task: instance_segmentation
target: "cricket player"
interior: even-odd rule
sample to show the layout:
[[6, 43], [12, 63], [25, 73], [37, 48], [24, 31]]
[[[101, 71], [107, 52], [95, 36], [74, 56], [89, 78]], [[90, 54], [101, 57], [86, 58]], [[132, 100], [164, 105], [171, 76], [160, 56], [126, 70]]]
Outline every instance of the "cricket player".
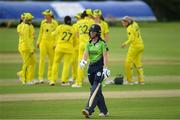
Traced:
[[110, 70], [107, 69], [108, 60], [107, 55], [107, 46], [105, 41], [100, 37], [101, 35], [101, 28], [99, 25], [95, 24], [93, 24], [90, 28], [89, 33], [90, 37], [90, 41], [88, 42], [82, 59], [80, 63], [81, 70], [82, 69], [84, 69], [87, 63], [87, 59], [89, 56], [90, 63], [88, 69], [88, 78], [91, 85], [91, 91], [89, 99], [87, 105], [83, 110], [82, 113], [85, 117], [85, 118], [89, 118], [92, 113], [97, 105], [100, 111], [99, 117], [100, 116], [104, 117], [109, 115], [105, 102], [104, 97], [102, 93], [102, 84], [101, 84], [103, 80], [104, 79], [110, 76]]
[[58, 24], [56, 20], [54, 19], [53, 12], [49, 9], [46, 10], [41, 13], [43, 14], [45, 18], [46, 19], [42, 21], [41, 24], [40, 28], [39, 35], [37, 43], [37, 48], [40, 48], [40, 52], [39, 69], [38, 78], [40, 83], [43, 83], [44, 81], [44, 77], [43, 79], [44, 74], [45, 60], [46, 56], [48, 56], [48, 73], [47, 78], [50, 82], [52, 73], [52, 67], [54, 56], [54, 50], [53, 46], [54, 48], [55, 38], [57, 36], [53, 36], [52, 33], [57, 28]]
[[32, 19], [34, 18], [31, 13], [23, 13], [21, 16], [20, 24], [18, 25], [17, 30], [17, 31], [19, 35], [19, 44], [18, 49], [20, 53], [23, 60], [23, 66], [21, 71], [17, 73], [18, 75], [21, 79], [22, 84], [25, 84], [30, 85], [34, 84], [33, 78], [34, 79], [35, 61], [35, 54], [34, 41], [35, 33], [33, 25], [31, 23]]
[[72, 78], [69, 80], [72, 84], [75, 80], [76, 82], [77, 76], [77, 72], [78, 64], [78, 60], [79, 46], [79, 41], [77, 36], [78, 30], [78, 21], [81, 20], [81, 13], [78, 13], [78, 15], [77, 13], [75, 17], [77, 21], [75, 21], [77, 22], [73, 24], [74, 29], [76, 33], [75, 37], [76, 41], [75, 39], [74, 49], [73, 47], [74, 51], [73, 49], [72, 60]]
[[[82, 19], [79, 21], [78, 22], [78, 29], [79, 27], [78, 31], [79, 47], [79, 54], [78, 58], [79, 56], [78, 61], [80, 61], [82, 59], [85, 48], [86, 45], [90, 38], [89, 37], [89, 31], [90, 25], [91, 27], [93, 23], [94, 25], [94, 22], [92, 18], [92, 10], [90, 9], [88, 9], [84, 11], [81, 16]], [[72, 85], [72, 87], [76, 87], [77, 88], [82, 87], [82, 83], [85, 75], [83, 74], [85, 74], [85, 70], [80, 68], [79, 64], [78, 66], [77, 79], [75, 83], [75, 84]]]
[[97, 9], [93, 11], [93, 15], [95, 23], [99, 25], [101, 28], [101, 38], [107, 42], [108, 42], [109, 38], [109, 28], [107, 22], [106, 22], [100, 18], [102, 18], [102, 11], [99, 9]]
[[138, 78], [138, 82], [134, 82], [140, 84], [144, 84], [144, 81], [143, 68], [141, 60], [142, 54], [144, 50], [144, 46], [142, 38], [140, 33], [140, 29], [138, 25], [131, 17], [127, 16], [126, 16], [122, 18], [122, 25], [127, 28], [127, 30], [128, 40], [124, 42], [121, 46], [122, 48], [129, 47], [127, 55], [125, 62], [125, 73], [127, 78], [127, 82], [132, 85], [134, 84], [132, 80], [132, 72], [133, 64], [137, 72]]
[[[101, 28], [101, 38], [106, 41], [107, 44], [109, 40], [109, 27], [106, 21], [105, 21], [103, 16], [102, 15], [102, 11], [100, 9], [96, 9], [93, 11], [93, 15], [95, 23], [99, 25]], [[106, 79], [107, 80], [103, 81], [103, 86], [107, 85], [105, 84], [109, 84], [112, 82], [110, 80]]]
[[55, 45], [55, 55], [53, 63], [52, 74], [52, 79], [50, 83], [51, 86], [54, 86], [58, 78], [58, 67], [61, 60], [63, 59], [63, 68], [61, 76], [61, 85], [64, 86], [70, 85], [70, 83], [68, 81], [69, 70], [71, 58], [72, 58], [72, 54], [74, 49], [75, 37], [75, 31], [73, 26], [71, 26], [71, 18], [70, 16], [66, 16], [64, 19], [64, 24], [57, 27], [57, 29], [51, 34], [55, 35], [59, 35], [57, 36], [58, 38], [57, 43]]

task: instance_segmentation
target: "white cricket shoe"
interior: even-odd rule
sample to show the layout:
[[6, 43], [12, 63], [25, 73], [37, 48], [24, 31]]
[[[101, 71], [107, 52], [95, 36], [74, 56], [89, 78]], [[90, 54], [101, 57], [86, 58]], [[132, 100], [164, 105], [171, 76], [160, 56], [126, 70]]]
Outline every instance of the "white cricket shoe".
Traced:
[[85, 109], [84, 110], [83, 108], [82, 113], [85, 117], [86, 118], [90, 118], [89, 111]]
[[105, 117], [109, 116], [109, 112], [105, 113], [107, 114], [101, 113], [100, 112], [99, 117]]
[[70, 87], [77, 88], [83, 87], [81, 86], [83, 85], [74, 84]]
[[33, 80], [32, 82], [35, 84], [39, 84], [40, 83], [39, 80]]
[[140, 82], [136, 81], [133, 83], [136, 85], [144, 85], [144, 82]]
[[55, 83], [54, 82], [50, 82], [49, 85], [51, 86], [55, 86]]
[[123, 80], [123, 85], [134, 85], [134, 83], [132, 82], [128, 82], [126, 79], [124, 82]]
[[61, 86], [70, 86], [70, 83], [68, 82], [63, 82], [62, 81]]
[[26, 85], [34, 85], [34, 82], [32, 81], [28, 82], [26, 82]]
[[70, 84], [73, 84], [75, 80], [72, 78], [70, 78], [69, 81]]
[[44, 82], [43, 78], [42, 80], [39, 80], [40, 85], [41, 84], [45, 83]]

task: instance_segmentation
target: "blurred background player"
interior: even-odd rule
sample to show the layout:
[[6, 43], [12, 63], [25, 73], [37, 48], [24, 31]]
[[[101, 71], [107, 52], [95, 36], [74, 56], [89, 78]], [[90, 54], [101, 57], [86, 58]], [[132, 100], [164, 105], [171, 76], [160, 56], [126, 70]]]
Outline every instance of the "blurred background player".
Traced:
[[109, 38], [109, 27], [107, 23], [106, 21], [105, 23], [103, 16], [102, 15], [102, 11], [98, 9], [97, 9], [93, 11], [93, 15], [95, 23], [99, 25], [101, 28], [101, 38], [107, 42], [108, 42]]
[[[79, 63], [81, 59], [82, 59], [84, 51], [85, 51], [85, 47], [88, 41], [90, 40], [89, 35], [89, 29], [92, 25], [93, 23], [94, 25], [94, 22], [92, 18], [92, 11], [91, 9], [87, 9], [82, 13], [81, 18], [81, 19], [82, 20], [78, 21], [78, 31], [79, 47], [79, 54], [78, 59]], [[77, 78], [75, 84], [72, 85], [72, 87], [82, 87], [82, 83], [84, 78], [85, 70], [80, 68], [78, 64]]]
[[[18, 49], [20, 53], [20, 46], [21, 34], [20, 34], [22, 26], [23, 26], [23, 22], [25, 17], [25, 13], [22, 13], [20, 19], [19, 24], [17, 26], [17, 31], [19, 38], [19, 44]], [[23, 65], [26, 65], [24, 64], [23, 63], [22, 68], [18, 73], [17, 71], [17, 77], [18, 75], [20, 81], [21, 80], [23, 79]], [[23, 58], [21, 55], [22, 59], [23, 61]], [[22, 80], [22, 82], [23, 82], [23, 81]], [[24, 82], [24, 84], [25, 84], [25, 83]]]
[[48, 73], [47, 78], [50, 82], [52, 73], [52, 67], [54, 56], [54, 47], [53, 49], [54, 45], [55, 39], [56, 36], [53, 36], [52, 33], [57, 28], [58, 24], [56, 20], [54, 19], [53, 12], [49, 9], [48, 9], [41, 13], [43, 14], [45, 18], [41, 23], [40, 28], [39, 35], [37, 43], [37, 48], [40, 48], [40, 52], [39, 69], [38, 76], [39, 76], [38, 78], [40, 83], [43, 83], [44, 81], [44, 77], [43, 79], [44, 73], [45, 59], [47, 55], [48, 57]]
[[55, 85], [56, 80], [57, 82], [58, 76], [58, 68], [59, 64], [63, 57], [63, 68], [61, 76], [61, 85], [63, 86], [70, 85], [69, 81], [68, 83], [69, 68], [71, 64], [70, 63], [72, 56], [74, 48], [75, 38], [74, 38], [76, 34], [73, 26], [71, 26], [71, 18], [70, 16], [66, 16], [64, 19], [64, 24], [57, 27], [57, 28], [52, 34], [58, 37], [57, 41], [55, 45], [55, 55], [53, 63], [52, 74], [52, 79], [50, 83], [51, 86]]
[[96, 106], [99, 108], [100, 112], [99, 116], [100, 116], [104, 117], [109, 115], [105, 102], [104, 97], [102, 93], [102, 84], [103, 79], [108, 78], [110, 74], [110, 70], [107, 69], [108, 60], [107, 55], [107, 46], [105, 41], [101, 39], [101, 28], [99, 25], [95, 24], [93, 24], [90, 29], [89, 32], [90, 40], [87, 44], [83, 57], [80, 63], [80, 67], [83, 69], [84, 69], [87, 63], [87, 59], [89, 56], [90, 62], [88, 69], [88, 78], [91, 86], [90, 90], [91, 90], [90, 96], [86, 107], [85, 108], [82, 112], [85, 117], [88, 118], [93, 113]]
[[133, 64], [137, 72], [138, 78], [138, 82], [136, 82], [134, 83], [140, 84], [144, 84], [144, 80], [143, 69], [141, 60], [142, 54], [144, 50], [144, 46], [142, 38], [140, 33], [140, 29], [138, 25], [131, 17], [127, 16], [126, 16], [122, 18], [122, 25], [127, 28], [127, 30], [128, 40], [121, 45], [122, 49], [123, 48], [130, 46], [129, 47], [127, 55], [125, 62], [125, 73], [127, 78], [127, 82], [125, 82], [125, 85], [128, 81], [128, 84], [134, 84], [132, 80], [132, 72]]
[[72, 78], [69, 79], [69, 82], [72, 83], [75, 81], [76, 81], [77, 77], [77, 73], [78, 63], [78, 59], [79, 45], [79, 41], [77, 36], [78, 30], [78, 21], [81, 20], [81, 13], [79, 13], [75, 15], [76, 21], [77, 22], [73, 24], [74, 29], [76, 33], [75, 36], [76, 41], [75, 39], [74, 49], [73, 47], [74, 51], [73, 49], [72, 60], [72, 65], [71, 63], [72, 67]]
[[17, 73], [20, 78], [22, 82], [22, 84], [25, 84], [30, 85], [34, 84], [33, 78], [34, 80], [35, 64], [35, 56], [34, 51], [35, 53], [34, 42], [35, 32], [34, 28], [32, 24], [32, 19], [34, 18], [31, 13], [23, 13], [21, 16], [20, 24], [17, 26], [17, 30], [19, 37], [19, 42], [18, 49], [21, 55], [23, 62], [23, 66], [21, 71]]

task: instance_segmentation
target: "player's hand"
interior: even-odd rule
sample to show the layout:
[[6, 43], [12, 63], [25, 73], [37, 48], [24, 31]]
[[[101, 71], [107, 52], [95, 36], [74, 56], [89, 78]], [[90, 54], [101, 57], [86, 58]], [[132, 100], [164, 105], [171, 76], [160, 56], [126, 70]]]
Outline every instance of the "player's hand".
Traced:
[[121, 48], [125, 48], [127, 45], [126, 44], [122, 44], [121, 47]]
[[87, 61], [86, 62], [83, 58], [80, 62], [80, 68], [83, 69], [86, 67]]
[[110, 70], [106, 68], [103, 68], [103, 71], [104, 79], [108, 78], [110, 75]]

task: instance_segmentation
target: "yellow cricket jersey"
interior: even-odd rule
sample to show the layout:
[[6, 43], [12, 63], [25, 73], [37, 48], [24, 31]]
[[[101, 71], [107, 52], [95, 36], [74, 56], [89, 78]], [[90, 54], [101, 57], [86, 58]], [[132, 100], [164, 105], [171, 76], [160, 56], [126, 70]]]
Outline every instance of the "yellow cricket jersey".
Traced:
[[74, 50], [78, 50], [79, 46], [79, 40], [76, 34], [78, 33], [78, 23], [77, 22], [73, 24], [73, 27], [75, 31], [75, 38], [74, 36], [75, 41], [74, 46]]
[[23, 23], [19, 23], [21, 24], [18, 24], [17, 28], [17, 32], [19, 36], [19, 39], [21, 39], [21, 34], [20, 34]]
[[30, 37], [31, 39], [30, 35], [31, 37], [30, 30], [30, 25], [28, 24], [23, 23], [19, 24], [17, 28], [17, 32], [19, 33], [19, 44], [18, 48], [20, 51], [24, 51], [27, 50], [31, 52], [33, 51], [31, 42]]
[[39, 44], [39, 43], [51, 40], [54, 40], [54, 35], [53, 37], [51, 33], [55, 30], [58, 25], [57, 21], [53, 19], [52, 18], [52, 22], [51, 23], [47, 23], [46, 19], [45, 21], [44, 19], [41, 23], [39, 34], [39, 35], [37, 43]]
[[85, 17], [85, 18], [77, 22], [78, 23], [78, 27], [79, 29], [78, 28], [79, 38], [79, 43], [81, 44], [82, 43], [86, 44], [87, 42], [87, 40], [88, 42], [90, 38], [89, 37], [89, 28], [94, 24], [96, 23], [91, 19], [87, 17]]
[[129, 45], [130, 45], [130, 47], [140, 46], [143, 45], [143, 41], [141, 36], [139, 27], [137, 23], [135, 22], [133, 22], [133, 23], [129, 25], [127, 29], [128, 39], [124, 44]]
[[101, 37], [104, 41], [105, 39], [105, 34], [109, 33], [109, 28], [107, 22], [101, 20], [100, 23], [97, 24], [101, 27]]
[[35, 30], [33, 25], [31, 23], [30, 28], [30, 40], [31, 48], [34, 49], [35, 49], [34, 44], [35, 34]]
[[59, 25], [56, 29], [52, 34], [56, 36], [57, 36], [56, 47], [55, 51], [58, 51], [66, 53], [73, 53], [73, 49], [75, 41], [75, 35], [76, 33], [73, 26], [62, 24], [64, 25]]

